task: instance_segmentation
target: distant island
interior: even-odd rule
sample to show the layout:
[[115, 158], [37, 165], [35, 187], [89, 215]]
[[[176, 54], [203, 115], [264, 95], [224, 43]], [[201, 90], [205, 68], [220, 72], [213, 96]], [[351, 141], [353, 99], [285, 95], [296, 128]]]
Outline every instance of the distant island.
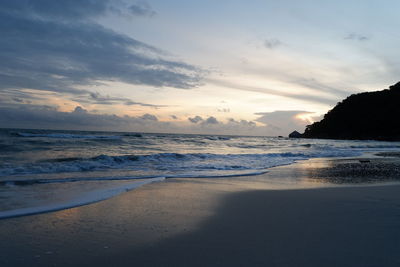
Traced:
[[320, 121], [307, 126], [301, 137], [306, 138], [336, 139], [355, 140], [375, 140], [400, 141], [400, 81], [398, 83], [382, 91], [378, 91], [353, 94], [337, 104], [334, 108], [324, 115], [324, 118]]

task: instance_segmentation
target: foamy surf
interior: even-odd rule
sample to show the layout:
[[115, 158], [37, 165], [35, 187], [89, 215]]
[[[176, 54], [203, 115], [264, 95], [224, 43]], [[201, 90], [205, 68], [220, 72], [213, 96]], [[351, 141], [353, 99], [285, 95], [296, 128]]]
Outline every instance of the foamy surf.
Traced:
[[231, 178], [258, 175], [268, 172], [269, 168], [293, 163], [297, 161], [324, 157], [352, 157], [361, 155], [366, 152], [399, 151], [400, 142], [357, 141], [353, 140], [342, 141], [336, 140], [296, 139], [269, 137], [164, 134], [103, 132], [74, 131], [60, 130], [0, 129], [0, 194], [0, 217], [19, 216], [44, 212], [77, 206], [102, 200], [132, 187], [136, 189], [140, 178], [147, 183], [160, 178]]
[[82, 158], [72, 157], [51, 159], [16, 165], [11, 164], [0, 166], [0, 176], [61, 173], [72, 172], [83, 172], [117, 170], [140, 170], [143, 177], [150, 176], [156, 172], [156, 175], [167, 175], [171, 173], [192, 175], [193, 171], [208, 175], [207, 176], [228, 174], [227, 171], [246, 171], [266, 169], [275, 166], [288, 164], [297, 160], [301, 160], [318, 157], [341, 157], [362, 155], [356, 151], [348, 151], [339, 149], [319, 151], [312, 150], [295, 153], [293, 152], [257, 154], [222, 154], [200, 153], [159, 153], [148, 155], [125, 155], [121, 156], [103, 155], [87, 158]]
[[[39, 184], [69, 183], [80, 182], [110, 181], [126, 181], [133, 180], [152, 179], [156, 179], [160, 176], [142, 176], [138, 177], [126, 176], [121, 176], [119, 177], [76, 177], [72, 178], [52, 179], [51, 178], [45, 179], [16, 179], [0, 181], [0, 186], [25, 186]], [[264, 170], [262, 171], [258, 171], [238, 173], [217, 175], [198, 175], [192, 174], [170, 175], [165, 175], [163, 178], [165, 179], [180, 178], [226, 178], [230, 177], [251, 176], [266, 174], [269, 170]], [[277, 166], [292, 164], [290, 163], [278, 165]], [[271, 167], [276, 167], [275, 165]]]
[[67, 201], [59, 203], [54, 203], [35, 207], [23, 208], [8, 210], [4, 211], [0, 211], [0, 219], [38, 214], [56, 211], [77, 207], [94, 203], [105, 200], [118, 195], [122, 193], [130, 191], [144, 185], [156, 182], [162, 181], [166, 178], [162, 177], [157, 178], [153, 178], [142, 181], [137, 181], [127, 185], [93, 191]]

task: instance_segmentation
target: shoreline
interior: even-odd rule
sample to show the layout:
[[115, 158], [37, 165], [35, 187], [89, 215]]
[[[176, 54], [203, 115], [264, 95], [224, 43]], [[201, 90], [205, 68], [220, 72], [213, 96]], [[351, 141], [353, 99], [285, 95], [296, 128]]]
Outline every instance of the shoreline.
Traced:
[[[382, 168], [380, 165], [387, 163], [391, 164], [389, 169], [394, 169], [393, 165], [397, 164], [400, 169], [399, 153], [395, 152], [387, 152], [373, 153], [369, 152], [357, 157], [346, 157], [314, 158], [302, 160], [298, 160], [292, 163], [275, 166], [255, 173], [245, 174], [236, 174], [214, 177], [189, 177], [171, 177], [167, 176], [152, 178], [141, 179], [137, 177], [129, 178], [131, 177], [102, 178], [94, 179], [94, 181], [120, 181], [126, 182], [133, 181], [129, 184], [112, 187], [108, 189], [94, 191], [89, 194], [76, 197], [78, 198], [56, 203], [50, 203], [39, 206], [33, 206], [18, 208], [10, 210], [0, 210], [0, 220], [9, 218], [33, 215], [63, 210], [91, 204], [108, 199], [138, 188], [148, 183], [158, 182], [165, 179], [180, 179], [184, 180], [193, 179], [199, 179], [213, 183], [213, 180], [228, 180], [237, 183], [242, 183], [246, 187], [249, 183], [251, 189], [256, 183], [260, 187], [266, 189], [276, 189], [283, 190], [288, 189], [319, 188], [334, 187], [339, 185], [344, 186], [354, 186], [395, 185], [400, 183], [400, 171], [396, 173], [396, 178], [394, 182], [382, 175], [377, 178], [369, 177], [369, 180], [365, 180], [365, 172], [360, 177], [356, 177], [348, 171], [354, 169], [354, 162], [359, 166], [369, 167], [370, 170], [361, 170], [371, 172], [371, 166]], [[31, 180], [26, 178], [22, 180], [13, 180], [0, 182], [4, 185], [10, 183], [14, 183], [21, 186], [28, 184], [34, 183], [47, 185], [53, 183], [64, 182], [64, 180], [57, 179], [53, 180], [45, 179]], [[343, 167], [337, 168], [340, 172], [332, 175], [332, 170], [337, 166], [339, 162], [353, 163], [350, 167], [345, 168]], [[301, 181], [292, 181], [295, 176], [308, 177], [315, 180], [313, 182]], [[81, 179], [71, 178], [72, 182], [89, 180], [89, 178], [85, 179]], [[273, 179], [269, 179], [269, 177], [279, 177], [281, 180]], [[301, 172], [305, 169], [309, 170], [307, 174]], [[324, 181], [321, 176], [328, 176]], [[294, 169], [291, 174], [287, 172]], [[346, 177], [351, 177], [345, 181]], [[367, 164], [358, 164], [362, 162]]]
[[317, 181], [312, 177], [319, 174], [315, 170], [324, 166], [332, 170], [332, 162], [341, 162], [327, 159], [317, 159], [273, 168], [266, 174], [279, 180], [283, 177], [293, 177], [299, 181], [296, 190], [282, 190], [278, 182], [275, 188], [268, 188], [261, 177], [254, 177], [207, 179], [169, 179], [161, 183], [148, 184], [137, 189], [94, 204], [48, 213], [0, 220], [0, 233], [3, 238], [0, 242], [0, 265], [5, 266], [111, 266], [227, 266], [399, 266], [400, 230], [397, 223], [400, 216], [400, 185], [348, 186], [338, 185], [325, 188], [301, 189], [302, 185], [311, 185]]

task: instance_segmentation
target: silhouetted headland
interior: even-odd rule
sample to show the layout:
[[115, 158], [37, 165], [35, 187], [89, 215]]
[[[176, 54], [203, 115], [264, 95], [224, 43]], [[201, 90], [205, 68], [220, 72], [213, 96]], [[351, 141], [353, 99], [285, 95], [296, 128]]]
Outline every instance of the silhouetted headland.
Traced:
[[398, 83], [382, 91], [378, 91], [353, 94], [337, 104], [334, 108], [324, 115], [324, 118], [320, 121], [307, 126], [305, 131], [302, 137], [307, 138], [336, 139], [367, 140], [375, 140], [400, 141], [400, 125], [398, 121], [400, 117], [400, 81]]
[[293, 130], [293, 132], [289, 134], [289, 138], [301, 138], [302, 136], [302, 134], [295, 130], [294, 132]]

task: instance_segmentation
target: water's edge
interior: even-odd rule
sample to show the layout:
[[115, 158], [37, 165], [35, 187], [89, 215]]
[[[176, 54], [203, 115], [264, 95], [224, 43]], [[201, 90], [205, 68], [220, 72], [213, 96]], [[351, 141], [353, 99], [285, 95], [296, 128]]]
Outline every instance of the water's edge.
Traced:
[[36, 207], [24, 208], [6, 211], [0, 211], [0, 219], [3, 219], [17, 217], [32, 215], [57, 211], [86, 205], [91, 204], [102, 201], [132, 190], [147, 184], [163, 181], [166, 178], [161, 177], [157, 178], [146, 179], [145, 181], [137, 181], [127, 186], [111, 188], [112, 189], [99, 190], [75, 199], [67, 203], [56, 203], [44, 206]]

